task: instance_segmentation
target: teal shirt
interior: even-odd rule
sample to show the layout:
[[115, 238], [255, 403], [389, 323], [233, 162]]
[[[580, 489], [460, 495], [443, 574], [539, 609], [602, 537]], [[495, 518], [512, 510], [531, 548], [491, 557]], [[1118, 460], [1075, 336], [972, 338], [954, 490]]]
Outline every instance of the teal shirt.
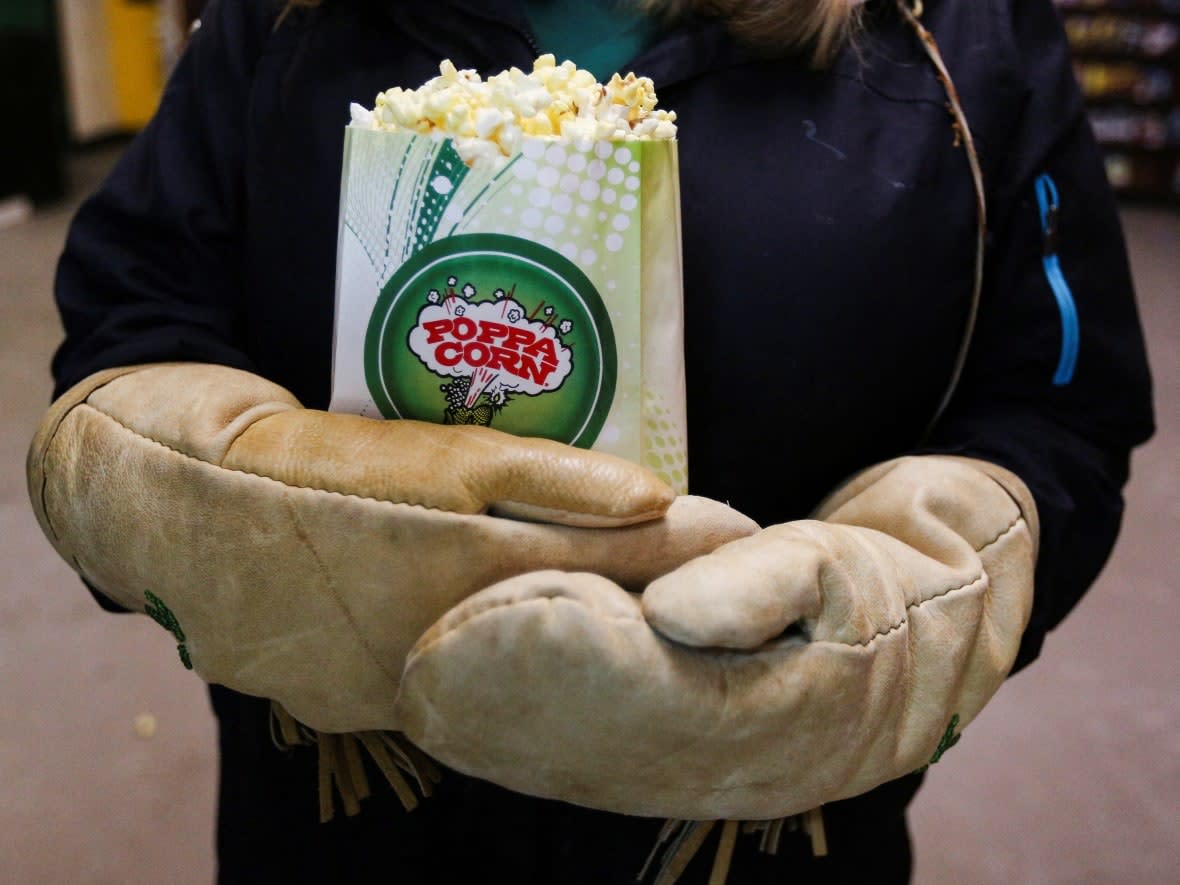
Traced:
[[523, 6], [541, 53], [553, 53], [558, 63], [569, 60], [594, 74], [600, 82], [607, 82], [613, 73], [627, 74], [621, 68], [651, 42], [657, 32], [656, 22], [628, 7], [626, 0], [523, 0]]

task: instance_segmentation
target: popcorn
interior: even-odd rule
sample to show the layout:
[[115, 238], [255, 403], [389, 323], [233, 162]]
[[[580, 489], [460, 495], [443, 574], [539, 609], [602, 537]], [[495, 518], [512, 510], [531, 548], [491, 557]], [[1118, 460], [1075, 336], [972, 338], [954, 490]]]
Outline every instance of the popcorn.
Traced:
[[658, 109], [652, 80], [629, 73], [600, 83], [592, 73], [548, 55], [537, 58], [529, 71], [514, 67], [485, 77], [444, 60], [436, 75], [416, 89], [391, 88], [378, 94], [371, 108], [351, 105], [351, 124], [345, 129], [337, 249], [336, 305], [330, 409], [375, 417], [493, 426], [502, 431], [598, 450], [646, 465], [682, 494], [687, 488], [687, 418], [685, 410], [679, 168], [676, 114]]
[[371, 110], [354, 103], [350, 109], [353, 128], [414, 132], [438, 138], [452, 138], [457, 152], [470, 167], [504, 165], [525, 136], [571, 142], [653, 140], [675, 140], [677, 130], [675, 112], [656, 109], [657, 97], [651, 79], [630, 73], [625, 78], [615, 73], [607, 84], [599, 84], [593, 75], [567, 60], [558, 65], [552, 53], [536, 58], [531, 74], [512, 68], [484, 80], [473, 70], [459, 70], [449, 59], [440, 63], [439, 74], [414, 91], [395, 87], [378, 94]]

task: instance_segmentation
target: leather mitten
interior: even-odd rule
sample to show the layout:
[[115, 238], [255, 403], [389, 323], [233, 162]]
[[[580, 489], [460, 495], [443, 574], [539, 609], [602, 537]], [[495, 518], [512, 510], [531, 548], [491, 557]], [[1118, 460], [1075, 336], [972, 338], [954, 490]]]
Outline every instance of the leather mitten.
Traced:
[[98, 373], [67, 392], [51, 407], [32, 442], [28, 459], [29, 493], [42, 528], [60, 555], [91, 585], [126, 608], [149, 613], [175, 633], [183, 660], [207, 681], [277, 701], [297, 720], [323, 733], [399, 729], [394, 705], [405, 655], [424, 630], [473, 592], [508, 577], [542, 568], [590, 570], [636, 590], [660, 574], [757, 527], [743, 515], [706, 499], [677, 496], [650, 472], [621, 459], [544, 440], [524, 439], [481, 427], [385, 421], [305, 409], [288, 391], [249, 373], [214, 365], [183, 363], [122, 368]]
[[403, 676], [398, 716], [408, 737], [444, 764], [520, 791], [629, 814], [696, 820], [781, 818], [860, 793], [926, 765], [978, 714], [1009, 672], [1030, 613], [1038, 528], [1033, 500], [1020, 479], [990, 463], [957, 457], [915, 456], [885, 463], [858, 476], [823, 503], [813, 519], [776, 525], [722, 546], [651, 582], [640, 598], [604, 575], [547, 571], [515, 577], [477, 594], [447, 613], [412, 649]]

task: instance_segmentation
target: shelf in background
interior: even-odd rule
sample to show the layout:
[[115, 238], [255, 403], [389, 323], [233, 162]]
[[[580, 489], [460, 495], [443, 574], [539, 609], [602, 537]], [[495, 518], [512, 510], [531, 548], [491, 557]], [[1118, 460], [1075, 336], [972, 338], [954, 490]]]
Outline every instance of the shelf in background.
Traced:
[[1119, 196], [1136, 201], [1162, 202], [1180, 206], [1180, 0], [1054, 0], [1069, 38], [1075, 74], [1081, 88], [1093, 129], [1104, 151], [1108, 177]]

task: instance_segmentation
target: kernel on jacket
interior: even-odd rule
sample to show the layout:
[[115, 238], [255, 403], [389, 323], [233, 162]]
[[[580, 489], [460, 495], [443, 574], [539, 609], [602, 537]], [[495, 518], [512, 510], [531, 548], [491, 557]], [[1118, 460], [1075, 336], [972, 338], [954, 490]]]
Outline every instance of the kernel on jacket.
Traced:
[[[867, 31], [828, 73], [810, 70], [797, 59], [760, 59], [734, 45], [715, 22], [696, 21], [669, 32], [627, 67], [654, 80], [662, 106], [678, 112], [686, 292], [690, 480], [693, 492], [727, 501], [764, 524], [805, 516], [823, 494], [856, 469], [918, 447], [993, 459], [1020, 474], [1036, 494], [1043, 530], [1036, 607], [1020, 660], [1026, 663], [1102, 567], [1118, 528], [1130, 449], [1151, 434], [1150, 384], [1117, 214], [1072, 76], [1062, 31], [1049, 0], [929, 0], [924, 15], [957, 86], [982, 161], [989, 219], [985, 287], [968, 363], [950, 407], [927, 441], [921, 436], [948, 383], [966, 320], [972, 287], [976, 210], [967, 156], [952, 127], [945, 91], [917, 40], [889, 2], [870, 2]], [[539, 51], [515, 2], [342, 2], [292, 14], [274, 29], [274, 3], [213, 0], [167, 89], [159, 114], [128, 150], [108, 183], [78, 214], [61, 261], [56, 293], [68, 335], [53, 364], [58, 390], [107, 365], [162, 359], [212, 360], [254, 370], [290, 388], [307, 406], [326, 407], [329, 392], [337, 215], [343, 131], [352, 101], [368, 105], [380, 90], [424, 83], [445, 57], [488, 76], [511, 65], [527, 67]], [[1055, 187], [1060, 209], [1041, 213], [1037, 180]]]

